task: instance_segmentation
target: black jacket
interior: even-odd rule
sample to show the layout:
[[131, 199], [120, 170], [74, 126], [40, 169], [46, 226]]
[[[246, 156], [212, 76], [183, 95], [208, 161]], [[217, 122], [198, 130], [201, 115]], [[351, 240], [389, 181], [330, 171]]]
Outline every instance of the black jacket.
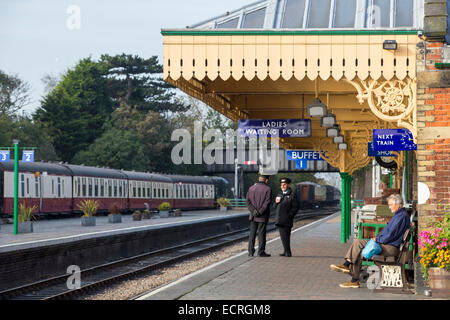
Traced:
[[278, 226], [284, 226], [292, 228], [294, 216], [297, 214], [299, 207], [298, 199], [296, 193], [289, 188], [284, 196], [282, 191], [279, 192], [277, 196], [282, 198], [278, 205], [275, 201], [276, 217], [275, 224]]

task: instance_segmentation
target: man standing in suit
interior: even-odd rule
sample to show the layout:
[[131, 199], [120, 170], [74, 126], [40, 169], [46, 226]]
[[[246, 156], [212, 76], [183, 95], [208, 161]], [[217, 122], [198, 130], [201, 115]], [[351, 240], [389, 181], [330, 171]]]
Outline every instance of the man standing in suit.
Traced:
[[291, 231], [293, 224], [294, 216], [297, 214], [299, 207], [298, 199], [295, 192], [294, 193], [290, 187], [291, 181], [289, 178], [283, 178], [280, 180], [281, 188], [281, 192], [279, 192], [276, 198], [274, 206], [276, 209], [276, 222], [275, 224], [278, 228], [284, 251], [280, 256], [291, 257], [292, 253], [291, 252], [290, 241]]
[[246, 203], [249, 210], [250, 232], [248, 250], [248, 255], [253, 257], [255, 250], [254, 248], [256, 236], [258, 236], [259, 247], [258, 248], [258, 257], [269, 257], [270, 255], [265, 252], [266, 240], [266, 229], [270, 214], [270, 205], [272, 198], [272, 192], [270, 188], [267, 184], [270, 176], [260, 175], [257, 183], [254, 184], [249, 190], [246, 197]]

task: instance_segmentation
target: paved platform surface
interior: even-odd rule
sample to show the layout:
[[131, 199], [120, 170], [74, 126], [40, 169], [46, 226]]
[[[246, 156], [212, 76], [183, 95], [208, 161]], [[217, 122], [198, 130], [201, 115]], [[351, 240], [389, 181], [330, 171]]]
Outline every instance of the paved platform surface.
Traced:
[[343, 264], [343, 258], [352, 241], [345, 244], [340, 244], [340, 213], [331, 216], [299, 229], [292, 234], [291, 243], [293, 256], [289, 258], [278, 256], [282, 251], [282, 246], [279, 237], [267, 243], [266, 251], [273, 255], [267, 258], [253, 257], [248, 257], [247, 252], [243, 252], [158, 289], [140, 298], [142, 300], [292, 300], [327, 300], [331, 299], [342, 300], [383, 299], [395, 300], [400, 299], [404, 300], [425, 299], [422, 295], [390, 293], [368, 290], [364, 282], [359, 289], [348, 289], [340, 288], [339, 283], [350, 281], [350, 275], [331, 271], [329, 265], [335, 263]]
[[248, 215], [247, 211], [243, 210], [232, 210], [225, 212], [221, 212], [218, 210], [201, 210], [197, 211], [184, 211], [181, 217], [175, 217], [151, 219], [147, 219], [139, 221], [133, 221], [131, 215], [122, 215], [122, 223], [116, 224], [108, 223], [108, 216], [96, 216], [96, 226], [92, 227], [81, 227], [81, 218], [72, 218], [35, 221], [33, 224], [33, 233], [13, 235], [13, 224], [2, 224], [0, 227], [0, 252], [10, 251], [55, 243], [61, 243], [108, 235], [138, 231], [198, 221], [205, 221], [239, 215]]

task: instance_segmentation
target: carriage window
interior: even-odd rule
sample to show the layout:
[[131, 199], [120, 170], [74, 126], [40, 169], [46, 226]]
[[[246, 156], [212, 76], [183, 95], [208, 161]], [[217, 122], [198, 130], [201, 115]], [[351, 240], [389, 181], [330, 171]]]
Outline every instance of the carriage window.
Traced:
[[150, 198], [151, 198], [152, 194], [151, 196], [151, 187], [150, 189], [151, 185], [150, 183], [147, 183], [147, 197]]
[[77, 190], [77, 195], [80, 196], [81, 196], [81, 179], [79, 178], [77, 178], [77, 185], [78, 183]]
[[58, 194], [58, 198], [61, 198], [61, 179], [59, 176], [57, 179], [57, 186]]
[[122, 197], [123, 195], [123, 181], [119, 181], [118, 184], [119, 182], [119, 197]]
[[137, 193], [136, 188], [136, 183], [134, 180], [132, 183], [132, 197], [135, 198]]
[[82, 197], [85, 197], [86, 195], [86, 190], [87, 192], [86, 185], [86, 178], [82, 178]]
[[35, 197], [38, 197], [39, 195], [39, 178], [37, 177], [35, 177]]
[[114, 187], [114, 197], [117, 197], [118, 191], [117, 180], [115, 180], [113, 181]]
[[65, 192], [64, 183], [65, 183], [63, 178], [62, 183], [62, 197], [65, 197]]
[[27, 178], [27, 184], [26, 182], [27, 189], [26, 187], [27, 192], [26, 190], [27, 196], [28, 196], [30, 192], [29, 189], [29, 178]]
[[91, 197], [92, 197], [93, 191], [92, 182], [92, 178], [88, 178], [88, 196]]
[[109, 197], [113, 197], [112, 188], [112, 181], [110, 178], [108, 181], [108, 195]]
[[137, 197], [140, 198], [141, 198], [141, 182], [137, 182], [138, 193]]
[[99, 187], [98, 185], [99, 181], [96, 177], [94, 180], [94, 196], [97, 197], [99, 196]]

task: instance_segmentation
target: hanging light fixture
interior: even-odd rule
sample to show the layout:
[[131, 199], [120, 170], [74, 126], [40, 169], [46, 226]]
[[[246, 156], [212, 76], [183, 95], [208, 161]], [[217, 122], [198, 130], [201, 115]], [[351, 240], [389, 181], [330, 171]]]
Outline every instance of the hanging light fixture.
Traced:
[[338, 135], [337, 137], [336, 135], [333, 139], [333, 141], [335, 144], [339, 144], [344, 143], [344, 137], [342, 135]]
[[339, 135], [340, 131], [340, 127], [339, 125], [335, 125], [332, 127], [327, 129], [327, 137], [337, 137]]
[[338, 145], [338, 149], [341, 150], [348, 150], [348, 145], [346, 143], [342, 143]]
[[321, 127], [324, 127], [329, 128], [334, 126], [335, 124], [336, 126], [336, 116], [330, 112], [328, 112], [328, 114], [326, 116], [322, 117], [321, 122]]
[[318, 81], [316, 78], [315, 85], [315, 98], [308, 106], [308, 113], [309, 117], [314, 118], [324, 117], [327, 113], [326, 107], [321, 101], [318, 96]]

